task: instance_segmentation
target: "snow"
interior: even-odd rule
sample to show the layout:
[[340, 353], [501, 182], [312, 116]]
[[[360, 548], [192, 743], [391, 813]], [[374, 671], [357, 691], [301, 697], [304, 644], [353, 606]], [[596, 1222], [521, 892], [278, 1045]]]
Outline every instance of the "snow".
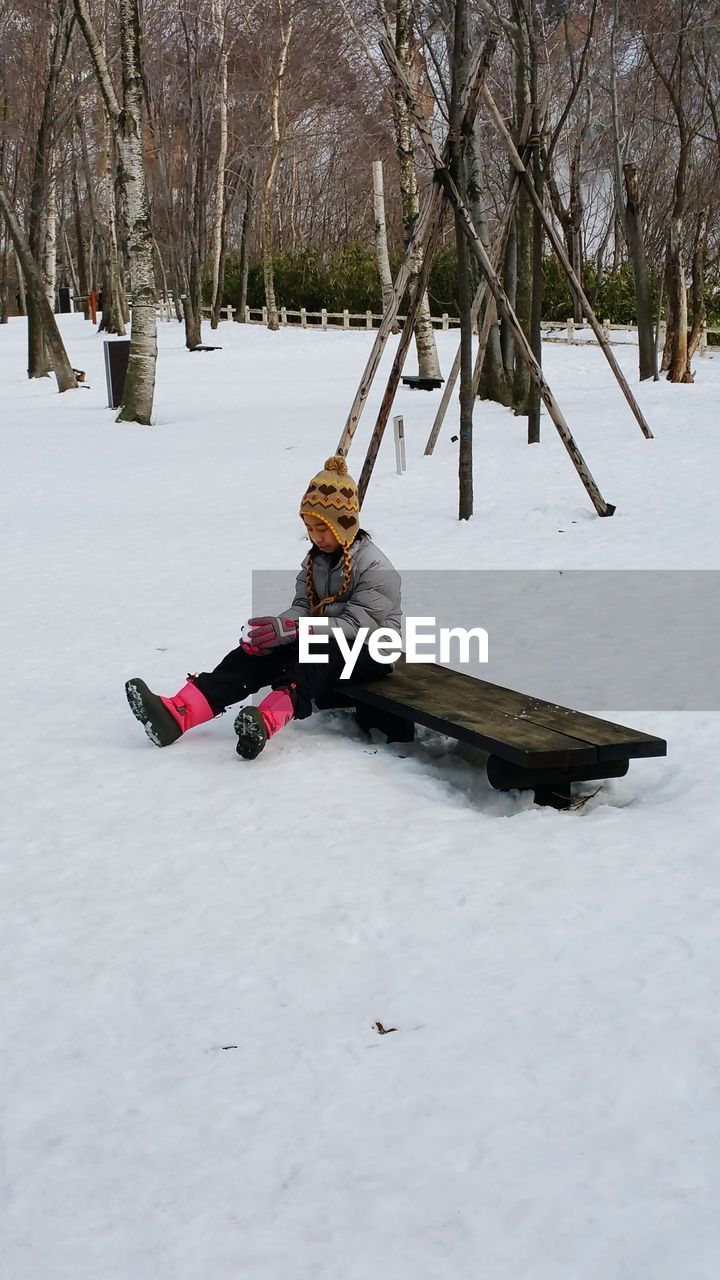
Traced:
[[[338, 711], [289, 726], [252, 765], [236, 759], [230, 714], [158, 752], [126, 708], [123, 681], [136, 673], [166, 693], [231, 649], [251, 609], [252, 570], [295, 571], [305, 548], [296, 506], [309, 477], [335, 448], [372, 336], [221, 325], [222, 352], [187, 354], [178, 326], [161, 325], [155, 427], [119, 425], [105, 405], [102, 341], [80, 317], [60, 317], [74, 365], [87, 370], [90, 388], [57, 396], [53, 381], [26, 382], [23, 321], [0, 328], [0, 417], [3, 453], [3, 854], [0, 910], [3, 1280], [206, 1280], [210, 1275], [270, 1280], [711, 1280], [720, 1251], [716, 1188], [720, 1169], [718, 705], [679, 711], [677, 699], [591, 708], [669, 740], [668, 759], [639, 760], [575, 812], [536, 809], [530, 795], [493, 793], [471, 751], [427, 732], [412, 746], [369, 741]], [[636, 392], [657, 438], [645, 442], [596, 348], [546, 347], [546, 373], [615, 517], [597, 518], [548, 420], [539, 449], [523, 444], [523, 423], [501, 408], [477, 406], [474, 520], [456, 522], [456, 409], [430, 460], [422, 456], [438, 397], [401, 390], [409, 471], [396, 476], [391, 432], [383, 445], [362, 517], [402, 571], [434, 570], [453, 584], [452, 570], [717, 570], [720, 358], [698, 359], [695, 385], [643, 384]], [[348, 459], [357, 476], [382, 388], [380, 378]], [[557, 640], [567, 659], [583, 653], [582, 622]], [[618, 347], [617, 357], [636, 385], [634, 349]], [[437, 335], [445, 369], [458, 337]]]

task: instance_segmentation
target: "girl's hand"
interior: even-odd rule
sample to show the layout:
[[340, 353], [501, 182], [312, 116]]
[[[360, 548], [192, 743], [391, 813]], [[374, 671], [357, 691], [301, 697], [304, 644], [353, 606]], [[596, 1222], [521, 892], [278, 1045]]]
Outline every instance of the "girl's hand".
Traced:
[[261, 653], [265, 653], [277, 647], [297, 640], [298, 632], [297, 620], [272, 616], [261, 616], [250, 619], [245, 630], [247, 634], [242, 643], [248, 652], [254, 650]]

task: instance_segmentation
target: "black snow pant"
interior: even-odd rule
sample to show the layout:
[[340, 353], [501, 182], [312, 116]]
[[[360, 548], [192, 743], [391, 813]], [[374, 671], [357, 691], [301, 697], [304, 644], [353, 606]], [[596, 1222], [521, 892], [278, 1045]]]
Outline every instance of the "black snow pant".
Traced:
[[[313, 702], [326, 699], [333, 692], [343, 695], [343, 686], [350, 682], [340, 678], [346, 662], [335, 639], [330, 635], [325, 651], [329, 660], [324, 664], [300, 663], [298, 642], [281, 645], [263, 655], [247, 653], [241, 646], [227, 654], [212, 672], [201, 672], [193, 681], [206, 698], [215, 714], [219, 714], [232, 704], [242, 701], [264, 687], [281, 688], [296, 685], [293, 697], [296, 719], [304, 719], [311, 715]], [[365, 644], [360, 651], [352, 675], [352, 681], [362, 682], [380, 679], [390, 674], [393, 665], [376, 662]]]

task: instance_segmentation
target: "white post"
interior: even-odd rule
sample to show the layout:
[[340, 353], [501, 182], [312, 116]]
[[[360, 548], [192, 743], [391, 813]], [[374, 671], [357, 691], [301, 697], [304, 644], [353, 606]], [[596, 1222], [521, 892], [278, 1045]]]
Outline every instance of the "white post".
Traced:
[[262, 323], [267, 326], [268, 320], [268, 308], [264, 305], [262, 308]]
[[447, 312], [442, 312], [442, 330], [446, 332], [449, 328], [449, 316]]
[[706, 321], [703, 321], [699, 344], [699, 353], [701, 357], [705, 357], [707, 353], [707, 325]]
[[371, 310], [366, 310], [366, 328], [371, 331], [373, 327], [373, 314]]
[[406, 470], [405, 438], [404, 437], [404, 423], [402, 415], [396, 415], [393, 419], [394, 436], [395, 442], [396, 470], [399, 475]]
[[286, 307], [280, 307], [280, 322], [283, 327], [287, 325], [287, 312]]
[[307, 313], [305, 307], [301, 307], [300, 312], [300, 322], [303, 329], [307, 329]]
[[229, 303], [224, 309], [227, 317], [228, 321], [232, 321], [235, 310]]
[[251, 319], [250, 310], [249, 306], [246, 305], [245, 310], [245, 322], [249, 324], [251, 323]]
[[606, 318], [602, 323], [603, 332], [606, 338], [609, 342], [611, 338], [611, 329], [610, 320]]
[[574, 338], [574, 330], [575, 332], [574, 320], [571, 316], [567, 320], [567, 339], [571, 342]]
[[321, 312], [321, 327], [323, 330], [327, 330], [328, 325], [327, 321], [328, 317], [327, 309], [322, 307]]
[[349, 311], [348, 309], [344, 309], [343, 314], [343, 328], [347, 330], [350, 328]]

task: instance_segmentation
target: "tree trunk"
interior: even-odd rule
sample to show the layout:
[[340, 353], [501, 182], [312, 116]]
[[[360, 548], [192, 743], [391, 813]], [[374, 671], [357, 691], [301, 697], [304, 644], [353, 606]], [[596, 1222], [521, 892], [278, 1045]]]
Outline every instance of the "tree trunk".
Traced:
[[264, 286], [269, 329], [276, 332], [280, 326], [274, 284], [272, 233], [272, 211], [276, 184], [282, 149], [282, 137], [279, 114], [283, 81], [286, 69], [294, 19], [294, 0], [289, 0], [289, 11], [287, 23], [283, 21], [281, 9], [280, 27], [282, 42], [278, 66], [271, 99], [271, 124], [272, 146], [270, 160], [262, 191], [261, 224]]
[[639, 345], [639, 376], [642, 381], [653, 377], [655, 360], [653, 322], [650, 285], [640, 210], [640, 199], [637, 167], [630, 161], [622, 166], [626, 197], [624, 212], [624, 230], [633, 273]]
[[271, 208], [266, 185], [262, 195], [261, 215], [262, 255], [265, 304], [268, 318], [268, 329], [272, 331], [278, 331], [280, 327], [278, 310], [274, 284]]
[[[3, 246], [0, 261], [0, 324], [7, 324], [9, 319], [8, 310], [9, 272], [10, 240], [9, 234], [6, 230], [1, 237]], [[0, 174], [6, 173], [7, 137], [7, 124], [9, 116], [9, 96], [3, 86], [2, 101], [3, 110], [0, 122]], [[18, 168], [16, 162], [15, 169], [15, 188], [17, 185], [17, 174]]]
[[74, 123], [74, 132], [79, 144], [81, 162], [89, 213], [91, 233], [91, 245], [94, 252], [90, 252], [88, 287], [96, 290], [104, 281], [106, 274], [107, 247], [104, 228], [99, 215], [95, 191], [95, 184], [91, 169], [83, 118], [78, 111]]
[[[472, 136], [466, 152], [465, 165], [467, 176], [467, 201], [475, 227], [488, 256], [492, 258], [492, 247], [485, 201], [487, 187], [479, 121], [476, 120]], [[503, 364], [499, 325], [495, 321], [490, 330], [478, 391], [481, 398], [491, 400], [506, 406], [512, 404], [512, 389]], [[474, 292], [480, 283], [478, 268], [473, 261], [469, 267]], [[485, 311], [485, 307], [478, 318], [478, 327], [481, 332]], [[491, 305], [489, 293], [486, 305]]]
[[[522, 187], [518, 196], [514, 221], [514, 299], [512, 303], [517, 318], [527, 339], [531, 340], [532, 292], [533, 213], [531, 200]], [[531, 52], [523, 0], [512, 0], [511, 6], [514, 23], [513, 58], [513, 107], [515, 123], [515, 145], [519, 145], [523, 124], [530, 106], [531, 90]], [[512, 405], [516, 415], [525, 415], [529, 411], [530, 377], [528, 366], [515, 348], [512, 375]]]
[[682, 245], [682, 217], [671, 217], [670, 224], [667, 269], [668, 326], [667, 331], [666, 354], [663, 359], [663, 368], [667, 367], [669, 381], [674, 382], [687, 381], [688, 357], [688, 327], [687, 292], [685, 266]]
[[[420, 210], [417, 174], [409, 109], [402, 93], [396, 88], [394, 96], [394, 106], [405, 245], [410, 243]], [[429, 301], [426, 291], [419, 306], [415, 332], [419, 376], [429, 378], [440, 378], [441, 374], [432, 324]], [[412, 0], [397, 0], [396, 13], [395, 50], [401, 67], [412, 82], [413, 78], [412, 34]], [[417, 280], [422, 264], [422, 257], [419, 251], [408, 287], [410, 297], [414, 296]]]
[[692, 326], [688, 344], [687, 369], [687, 380], [692, 380], [691, 362], [700, 342], [705, 321], [704, 280], [707, 237], [708, 209], [702, 209], [698, 217], [693, 250], [692, 269]]
[[256, 183], [256, 168], [250, 168], [248, 176], [246, 199], [242, 222], [239, 265], [240, 287], [239, 305], [237, 319], [243, 324], [246, 319], [247, 297], [249, 262], [249, 245], [253, 219]]
[[[44, 239], [42, 257], [46, 296], [51, 309], [55, 311], [56, 291], [57, 239], [57, 216], [56, 183], [55, 173], [51, 171], [47, 188], [44, 224]], [[53, 163], [53, 157], [51, 153], [50, 160], [51, 167]]]
[[157, 240], [155, 240], [155, 250], [159, 266], [162, 282], [162, 300], [166, 308], [170, 306], [170, 293], [165, 265], [161, 251]]
[[3, 216], [24, 274], [28, 298], [31, 298], [39, 327], [42, 331], [51, 366], [55, 372], [60, 392], [77, 388], [77, 382], [52, 310], [47, 300], [44, 277], [31, 252], [29, 244], [15, 215], [4, 187], [0, 179], [0, 212]]
[[65, 285], [69, 281], [75, 295], [77, 296], [80, 292], [77, 272], [66, 227], [64, 225], [62, 235], [65, 255], [66, 269], [64, 279]]
[[121, 184], [125, 195], [128, 227], [128, 248], [130, 283], [132, 302], [131, 344], [122, 406], [117, 420], [150, 425], [153, 404], [157, 355], [156, 290], [154, 272], [154, 250], [142, 144], [142, 111], [143, 91], [140, 46], [140, 23], [138, 0], [119, 0], [123, 87], [123, 110], [120, 117], [118, 138], [122, 169]]
[[27, 300], [23, 273], [19, 256], [16, 250], [13, 250], [14, 254], [17, 286], [17, 299], [18, 311], [20, 316], [27, 316]]
[[156, 313], [156, 295], [154, 273], [154, 250], [142, 144], [142, 114], [143, 88], [140, 49], [140, 22], [138, 0], [119, 0], [123, 100], [122, 109], [116, 96], [103, 51], [90, 19], [86, 0], [75, 0], [76, 13], [87, 44], [108, 114], [115, 127], [120, 159], [119, 177], [127, 214], [129, 270], [133, 304], [130, 353], [122, 406], [117, 420], [150, 425], [153, 402], [157, 354]]
[[[583, 267], [582, 232], [583, 204], [581, 182], [581, 134], [578, 134], [574, 154], [571, 160], [569, 178], [569, 221], [570, 225], [569, 256], [573, 269], [582, 285], [584, 273]], [[581, 327], [585, 322], [585, 317], [578, 297], [573, 290], [572, 299], [574, 323]]]
[[218, 326], [222, 301], [222, 265], [224, 237], [223, 233], [225, 212], [225, 185], [228, 144], [228, 66], [229, 50], [224, 47], [225, 34], [223, 17], [219, 5], [215, 3], [213, 11], [217, 37], [220, 50], [219, 129], [219, 138], [214, 217], [212, 239], [213, 286], [211, 308], [211, 327], [214, 331]]
[[[382, 307], [384, 312], [392, 301], [394, 293], [389, 257], [384, 197], [383, 168], [382, 161], [378, 160], [372, 163], [373, 187], [374, 234], [376, 252], [382, 292]], [[396, 323], [393, 327], [393, 332], [399, 331]]]
[[0, 324], [8, 324], [8, 319], [9, 261], [10, 242], [8, 233], [5, 233], [2, 254], [0, 261]]
[[[517, 288], [517, 262], [516, 221], [513, 215], [507, 239], [503, 268], [503, 288], [511, 306], [515, 311]], [[515, 356], [513, 335], [507, 318], [503, 313], [500, 324], [500, 338], [502, 359], [506, 378], [508, 382], [512, 380]]]
[[[538, 43], [544, 37], [539, 7], [533, 5], [532, 12], [527, 18], [527, 31], [531, 113], [532, 161], [531, 165], [532, 181], [538, 200], [544, 205], [544, 189], [541, 158], [542, 109], [539, 104]], [[530, 328], [530, 344], [538, 366], [542, 368], [542, 344], [541, 325], [542, 317], [544, 228], [539, 209], [533, 204], [531, 257], [532, 271]], [[540, 442], [540, 425], [541, 403], [539, 384], [531, 377], [528, 398], [528, 444]]]
[[[470, 270], [468, 244], [459, 213], [455, 212], [455, 222], [457, 265], [457, 288], [461, 335], [460, 348], [460, 389], [459, 496], [458, 517], [462, 520], [469, 520], [473, 514], [473, 421], [472, 284]], [[454, 33], [451, 70], [452, 77], [449, 128], [450, 150], [450, 172], [461, 199], [465, 199], [465, 140], [462, 135], [462, 99], [469, 72], [469, 42], [467, 0], [455, 0]]]
[[85, 299], [83, 305], [85, 319], [90, 319], [90, 311], [88, 297], [90, 289], [90, 278], [88, 272], [81, 213], [77, 169], [73, 168], [72, 180], [73, 208], [78, 261], [78, 282], [80, 295]]
[[[58, 19], [55, 28], [49, 31], [46, 58], [46, 69], [42, 111], [36, 142], [28, 215], [28, 247], [34, 261], [38, 266], [42, 278], [46, 251], [45, 222], [52, 176], [52, 156], [54, 135], [55, 103], [60, 74], [67, 52], [71, 14], [61, 3], [58, 9]], [[24, 263], [23, 268], [28, 297], [28, 378], [46, 377], [51, 367], [50, 355], [47, 349], [35, 291], [30, 289]], [[52, 315], [54, 308], [52, 304], [49, 309]]]
[[[538, 364], [542, 366], [542, 344], [541, 325], [542, 317], [544, 228], [538, 211], [534, 206], [533, 210], [532, 267], [531, 335], [531, 346]], [[541, 400], [538, 383], [531, 380], [528, 402], [528, 444], [540, 442], [540, 426]], [[533, 141], [533, 160], [532, 165], [534, 185], [540, 200], [544, 200], [540, 151], [540, 122], [537, 112], [537, 106], [534, 106]], [[537, 90], [537, 76], [534, 75], [534, 95]]]
[[[517, 201], [515, 223], [516, 249], [516, 288], [514, 308], [518, 320], [527, 338], [531, 339], [533, 269], [533, 207], [527, 192], [521, 188]], [[530, 373], [526, 362], [516, 350], [514, 363], [512, 389], [512, 402], [515, 415], [525, 415], [528, 411], [530, 387]], [[526, 69], [519, 64], [516, 70], [516, 118], [519, 128], [527, 108], [527, 90], [525, 86]]]
[[110, 119], [106, 114], [105, 123], [105, 166], [99, 185], [100, 202], [103, 220], [105, 252], [103, 262], [104, 267], [102, 285], [103, 304], [102, 317], [98, 327], [100, 331], [125, 337], [126, 331], [124, 315], [117, 236], [117, 225], [113, 165], [113, 139]]
[[188, 285], [182, 300], [185, 325], [185, 336], [186, 346], [190, 351], [202, 343], [202, 283], [199, 265], [195, 253], [191, 257], [190, 273]]

